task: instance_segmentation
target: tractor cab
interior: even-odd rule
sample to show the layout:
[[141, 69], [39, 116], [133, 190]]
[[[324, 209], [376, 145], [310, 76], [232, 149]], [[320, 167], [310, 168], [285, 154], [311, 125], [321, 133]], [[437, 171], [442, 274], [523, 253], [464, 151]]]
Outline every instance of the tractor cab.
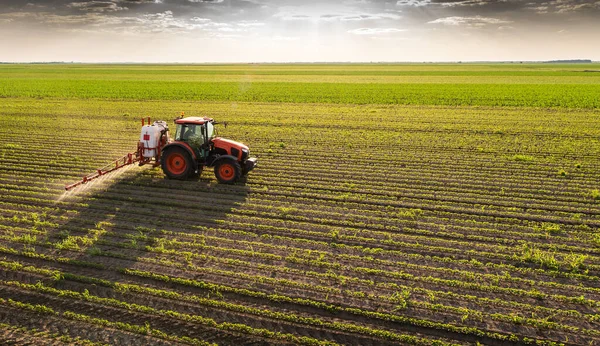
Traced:
[[211, 118], [190, 117], [186, 118], [175, 120], [176, 126], [175, 140], [178, 141], [185, 142], [194, 150], [195, 154], [202, 158], [206, 158], [210, 149], [210, 141], [214, 135], [214, 120]]

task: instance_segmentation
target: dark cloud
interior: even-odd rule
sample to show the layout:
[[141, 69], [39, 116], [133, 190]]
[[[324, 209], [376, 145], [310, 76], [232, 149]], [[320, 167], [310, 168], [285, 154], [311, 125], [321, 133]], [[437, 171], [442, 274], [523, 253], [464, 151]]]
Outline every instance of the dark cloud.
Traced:
[[170, 61], [187, 60], [223, 61], [242, 60], [249, 61], [296, 60], [301, 56], [305, 60], [423, 60], [524, 59], [523, 52], [529, 52], [530, 59], [542, 59], [542, 53], [550, 59], [571, 58], [571, 54], [600, 59], [600, 50], [593, 43], [600, 28], [600, 0], [306, 0], [0, 0], [0, 31], [3, 35], [0, 60], [64, 60], [109, 61]]
[[399, 0], [395, 3], [399, 6], [414, 6], [418, 7], [425, 6], [432, 6], [457, 7], [480, 6], [491, 5], [495, 5], [499, 3], [504, 3], [511, 2], [508, 0]]
[[418, 7], [441, 8], [448, 8], [461, 9], [466, 11], [470, 8], [474, 8], [479, 11], [488, 12], [499, 12], [525, 10], [533, 10], [539, 13], [564, 13], [589, 10], [600, 10], [600, 1], [596, 0], [531, 0], [527, 1], [513, 0], [397, 0], [396, 5], [400, 7]]
[[163, 3], [163, 1], [161, 0], [123, 0], [118, 2], [128, 5], [135, 5], [148, 4], [152, 4]]
[[493, 29], [511, 29], [527, 31], [529, 27], [543, 28], [547, 27], [554, 32], [577, 32], [576, 25], [598, 28], [600, 21], [600, 0], [361, 0], [97, 0], [30, 0], [26, 2], [15, 0], [0, 1], [0, 24], [4, 28], [28, 27], [32, 30], [45, 27], [59, 27], [63, 30], [76, 30], [142, 33], [147, 32], [186, 32], [235, 33], [241, 35], [250, 35], [268, 32], [279, 37], [285, 37], [295, 30], [302, 35], [309, 29], [318, 31], [320, 35], [329, 33], [333, 35], [375, 35], [379, 34], [434, 30], [444, 27], [448, 28]]
[[510, 1], [506, 0], [432, 0], [431, 3], [434, 4], [438, 4], [451, 7], [454, 6], [479, 6], [494, 5], [500, 3], [506, 3]]
[[525, 8], [530, 9], [540, 14], [553, 13], [568, 13], [575, 12], [592, 11], [597, 13], [600, 9], [600, 1], [590, 1], [568, 0], [555, 0], [551, 1], [545, 1], [529, 2]]

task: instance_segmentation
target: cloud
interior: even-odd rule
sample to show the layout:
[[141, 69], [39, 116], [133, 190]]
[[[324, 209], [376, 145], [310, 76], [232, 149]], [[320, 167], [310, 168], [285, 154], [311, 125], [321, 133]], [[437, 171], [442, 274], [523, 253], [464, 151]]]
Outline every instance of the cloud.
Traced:
[[368, 0], [347, 0], [343, 1], [343, 4], [350, 5], [364, 5], [371, 4], [372, 2]]
[[428, 5], [432, 2], [429, 0], [400, 0], [395, 4], [398, 6], [410, 6], [419, 7]]
[[126, 17], [119, 17], [109, 16], [96, 12], [90, 12], [78, 15], [59, 15], [48, 12], [22, 12], [12, 14], [12, 18], [21, 21], [27, 20], [30, 21], [34, 21], [39, 24], [53, 26], [61, 28], [68, 27], [75, 27], [88, 26], [95, 27], [117, 25], [121, 23]]
[[236, 23], [237, 26], [244, 27], [261, 27], [266, 25], [266, 23], [262, 22], [260, 22], [253, 20], [251, 21], [241, 21]]
[[280, 11], [274, 14], [272, 17], [287, 21], [320, 21], [327, 22], [342, 21], [346, 22], [376, 20], [396, 20], [401, 18], [401, 16], [395, 13], [371, 13], [360, 10], [346, 8], [342, 8], [332, 11], [328, 9], [317, 9], [302, 7], [290, 7], [281, 8]]
[[428, 24], [440, 24], [452, 26], [460, 26], [477, 27], [481, 27], [492, 24], [508, 24], [513, 22], [496, 18], [484, 17], [477, 15], [479, 16], [467, 17], [456, 16], [441, 18], [428, 22]]
[[431, 2], [447, 7], [453, 7], [470, 6], [468, 7], [477, 6], [481, 6], [501, 3], [508, 2], [508, 0], [434, 0]]
[[222, 3], [225, 1], [223, 0], [188, 0], [188, 2], [195, 3]]
[[67, 7], [83, 11], [94, 12], [113, 12], [125, 10], [129, 8], [120, 6], [116, 2], [110, 1], [99, 1], [93, 0], [95, 1], [77, 2], [72, 2], [66, 5]]
[[47, 6], [42, 4], [38, 4], [29, 2], [25, 6], [29, 8], [46, 8]]
[[138, 4], [162, 4], [163, 2], [163, 0], [120, 0], [120, 3], [137, 5]]
[[389, 19], [390, 20], [396, 20], [401, 18], [401, 16], [396, 14], [390, 13], [383, 13], [369, 14], [364, 13], [360, 14], [353, 14], [349, 15], [339, 14], [328, 14], [322, 15], [318, 17], [308, 17], [304, 19], [312, 19], [324, 21], [348, 21], [346, 22], [355, 21], [381, 20]]
[[405, 31], [406, 30], [394, 28], [357, 28], [359, 29], [348, 30], [348, 34], [349, 33], [356, 35], [372, 35], [370, 36], [379, 35], [384, 35], [397, 33]]
[[294, 14], [290, 13], [280, 12], [281, 13], [276, 13], [273, 17], [286, 21], [307, 20], [313, 19], [313, 17], [306, 15], [298, 14]]
[[526, 9], [533, 10], [538, 14], [555, 13], [566, 13], [577, 12], [587, 10], [600, 10], [600, 1], [592, 1], [570, 0], [554, 0], [552, 1], [545, 1], [537, 3], [535, 2], [531, 2], [527, 4]]
[[354, 21], [377, 20], [382, 20], [387, 19], [392, 20], [396, 20], [401, 18], [401, 16], [396, 14], [390, 13], [377, 13], [375, 14], [369, 14], [349, 15], [340, 17], [338, 18], [342, 21]]
[[408, 6], [419, 7], [431, 5], [433, 6], [450, 7], [464, 7], [481, 6], [502, 3], [510, 1], [508, 0], [398, 0], [396, 3], [397, 6]]
[[155, 33], [160, 32], [187, 32], [195, 30], [201, 30], [209, 32], [222, 32], [245, 31], [245, 29], [239, 28], [232, 28], [230, 23], [215, 22], [207, 18], [194, 17], [189, 20], [181, 18], [175, 18], [172, 11], [168, 10], [167, 11], [151, 14], [145, 14], [132, 21], [135, 25], [134, 30], [142, 32], [151, 32]]
[[530, 4], [530, 5], [526, 7], [526, 9], [533, 10], [537, 13], [540, 14], [546, 14], [549, 12], [550, 8], [549, 6], [543, 5], [538, 5]]
[[190, 21], [198, 23], [208, 23], [212, 21], [212, 20], [208, 18], [192, 17], [190, 20]]
[[600, 0], [551, 0], [545, 1], [535, 0], [531, 0], [527, 2], [514, 0], [398, 0], [395, 6], [404, 7], [415, 7], [434, 6], [440, 8], [461, 8], [491, 6], [497, 7], [503, 3], [505, 8], [510, 8], [514, 10], [523, 9], [533, 10], [539, 14], [554, 13], [566, 13], [580, 11], [588, 9], [600, 9]]
[[74, 7], [75, 12], [59, 14], [47, 11], [39, 12], [30, 11], [26, 12], [20, 12], [0, 13], [0, 24], [27, 23], [28, 27], [49, 28], [62, 32], [97, 33], [138, 34], [149, 34], [164, 33], [168, 34], [179, 33], [183, 34], [193, 32], [204, 33], [205, 36], [214, 37], [218, 34], [222, 37], [232, 38], [233, 34], [237, 34], [254, 31], [267, 24], [256, 20], [216, 20], [202, 16], [189, 17], [189, 13], [176, 16], [173, 10], [160, 11], [153, 13], [144, 12], [140, 13], [131, 13], [134, 11], [127, 11], [132, 15], [115, 15], [115, 11], [107, 10], [105, 8], [113, 8], [106, 5], [101, 6], [97, 3], [107, 1], [94, 1], [93, 10], [79, 10], [83, 8], [90, 8], [91, 0], [86, 2]]

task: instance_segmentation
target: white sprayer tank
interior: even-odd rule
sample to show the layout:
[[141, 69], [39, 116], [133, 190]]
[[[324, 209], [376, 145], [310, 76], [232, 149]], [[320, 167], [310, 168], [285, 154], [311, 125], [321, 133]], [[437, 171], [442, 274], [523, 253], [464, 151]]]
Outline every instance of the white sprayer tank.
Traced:
[[144, 148], [141, 155], [145, 158], [152, 158], [156, 156], [158, 152], [158, 147], [160, 146], [160, 142], [162, 131], [168, 129], [166, 122], [162, 121], [156, 121], [151, 125], [147, 125], [143, 126], [141, 132], [140, 137], [140, 141], [143, 145]]

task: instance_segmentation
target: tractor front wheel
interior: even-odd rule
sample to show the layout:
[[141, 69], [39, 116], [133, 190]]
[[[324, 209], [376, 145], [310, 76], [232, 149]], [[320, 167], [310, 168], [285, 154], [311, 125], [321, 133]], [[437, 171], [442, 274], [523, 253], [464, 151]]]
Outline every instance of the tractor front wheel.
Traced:
[[239, 180], [241, 176], [241, 169], [240, 164], [236, 161], [229, 159], [223, 159], [216, 164], [214, 169], [216, 177], [220, 183], [229, 184], [233, 184]]
[[189, 154], [185, 150], [181, 148], [175, 148], [171, 149], [167, 151], [162, 155], [161, 164], [163, 171], [169, 178], [174, 179], [185, 179], [189, 177], [193, 171], [192, 161]]

